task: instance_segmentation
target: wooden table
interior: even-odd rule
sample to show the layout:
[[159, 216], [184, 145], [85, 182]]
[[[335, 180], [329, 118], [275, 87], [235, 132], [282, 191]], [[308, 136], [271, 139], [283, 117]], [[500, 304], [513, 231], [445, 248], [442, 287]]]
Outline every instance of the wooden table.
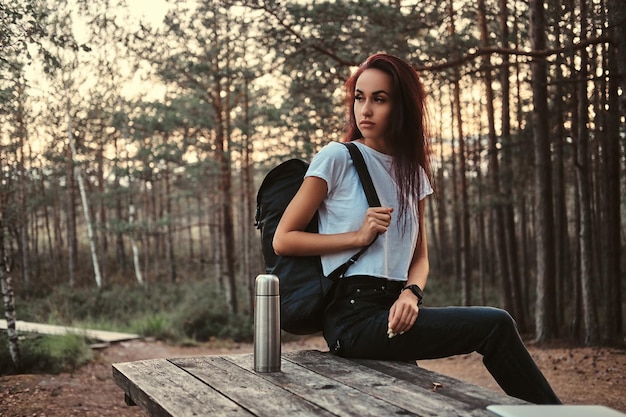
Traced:
[[148, 360], [113, 364], [113, 377], [118, 386], [124, 391], [127, 404], [137, 404], [150, 416], [349, 416], [391, 416], [395, 415], [442, 416], [488, 416], [485, 407], [490, 404], [526, 404], [523, 401], [420, 368], [411, 363], [370, 360], [350, 360], [314, 350], [283, 352], [280, 373], [256, 373], [253, 369], [253, 354], [209, 356]]

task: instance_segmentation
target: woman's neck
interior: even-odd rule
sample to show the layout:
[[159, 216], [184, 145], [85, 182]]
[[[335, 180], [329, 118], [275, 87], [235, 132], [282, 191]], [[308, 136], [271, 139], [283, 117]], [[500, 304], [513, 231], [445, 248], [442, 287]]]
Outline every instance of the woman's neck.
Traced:
[[381, 153], [388, 155], [392, 155], [392, 153], [388, 146], [387, 142], [384, 140], [362, 138], [357, 141]]

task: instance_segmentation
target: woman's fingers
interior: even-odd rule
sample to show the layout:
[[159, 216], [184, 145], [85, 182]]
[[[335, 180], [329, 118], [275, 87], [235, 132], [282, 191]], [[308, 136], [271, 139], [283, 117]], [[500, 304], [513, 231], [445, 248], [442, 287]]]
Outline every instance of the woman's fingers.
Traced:
[[390, 224], [392, 216], [393, 208], [374, 207], [367, 210], [361, 229], [361, 233], [363, 237], [363, 244], [365, 245], [370, 243], [377, 235], [385, 233]]
[[379, 208], [369, 208], [366, 214], [366, 217], [371, 224], [375, 226], [381, 226], [386, 228], [390, 225], [392, 217], [391, 212], [392, 214], [393, 208], [384, 208], [379, 207]]
[[401, 298], [399, 298], [393, 305], [390, 310], [388, 327], [388, 335], [390, 338], [407, 331], [412, 327], [416, 320], [419, 313], [419, 309], [416, 305]]

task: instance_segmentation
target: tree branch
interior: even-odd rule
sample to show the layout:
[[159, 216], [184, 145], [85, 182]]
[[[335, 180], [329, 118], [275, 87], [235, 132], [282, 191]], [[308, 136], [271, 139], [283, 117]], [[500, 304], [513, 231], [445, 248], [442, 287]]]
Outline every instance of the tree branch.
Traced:
[[585, 39], [581, 42], [557, 48], [540, 51], [527, 51], [509, 48], [495, 47], [490, 47], [480, 48], [471, 53], [465, 55], [457, 59], [451, 60], [437, 64], [414, 67], [418, 71], [437, 71], [461, 65], [484, 55], [489, 55], [494, 54], [524, 56], [534, 58], [544, 58], [564, 52], [577, 50], [585, 48], [590, 45], [611, 42], [610, 36], [601, 36], [601, 37]]

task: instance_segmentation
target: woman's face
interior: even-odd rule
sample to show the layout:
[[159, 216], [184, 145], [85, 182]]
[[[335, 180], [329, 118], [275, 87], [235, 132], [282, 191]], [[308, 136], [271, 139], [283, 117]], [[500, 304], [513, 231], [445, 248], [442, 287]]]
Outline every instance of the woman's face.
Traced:
[[357, 125], [365, 141], [371, 140], [378, 141], [384, 141], [386, 133], [388, 129], [392, 106], [391, 97], [391, 77], [383, 71], [376, 69], [367, 69], [358, 77], [355, 87], [354, 114]]

